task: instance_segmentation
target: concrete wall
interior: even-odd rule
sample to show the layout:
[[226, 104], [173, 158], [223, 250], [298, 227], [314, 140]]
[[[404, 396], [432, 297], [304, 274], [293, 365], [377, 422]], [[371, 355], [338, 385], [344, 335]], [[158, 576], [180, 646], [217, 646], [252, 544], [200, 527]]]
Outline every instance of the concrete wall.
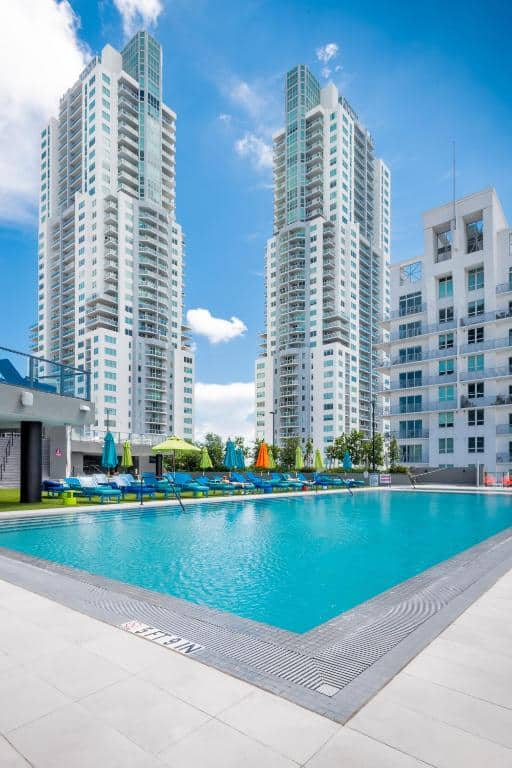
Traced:
[[[67, 424], [79, 427], [92, 424], [94, 420], [94, 408], [92, 403], [76, 398], [62, 396], [33, 389], [0, 383], [0, 428], [17, 428], [21, 421], [39, 421], [48, 426], [59, 426]], [[27, 393], [32, 396], [32, 404], [27, 406], [22, 405], [21, 398], [23, 393]]]

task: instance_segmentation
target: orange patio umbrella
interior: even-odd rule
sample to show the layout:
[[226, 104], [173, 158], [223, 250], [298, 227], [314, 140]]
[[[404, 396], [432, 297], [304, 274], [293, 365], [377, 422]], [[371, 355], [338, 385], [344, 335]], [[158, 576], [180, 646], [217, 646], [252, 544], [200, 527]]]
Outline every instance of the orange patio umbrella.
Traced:
[[268, 448], [265, 442], [262, 442], [259, 449], [255, 464], [256, 468], [264, 469], [268, 469], [270, 466], [268, 451]]

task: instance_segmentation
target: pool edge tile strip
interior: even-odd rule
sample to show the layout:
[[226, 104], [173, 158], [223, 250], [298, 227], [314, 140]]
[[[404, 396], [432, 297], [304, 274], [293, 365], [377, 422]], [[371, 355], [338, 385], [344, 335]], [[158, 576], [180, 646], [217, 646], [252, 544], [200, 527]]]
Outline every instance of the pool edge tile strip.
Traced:
[[144, 639], [149, 640], [260, 687], [341, 723], [345, 722], [384, 686], [387, 682], [501, 576], [512, 567], [512, 527], [491, 537], [303, 634], [297, 634], [211, 608], [116, 581], [0, 547], [0, 578], [30, 590]]

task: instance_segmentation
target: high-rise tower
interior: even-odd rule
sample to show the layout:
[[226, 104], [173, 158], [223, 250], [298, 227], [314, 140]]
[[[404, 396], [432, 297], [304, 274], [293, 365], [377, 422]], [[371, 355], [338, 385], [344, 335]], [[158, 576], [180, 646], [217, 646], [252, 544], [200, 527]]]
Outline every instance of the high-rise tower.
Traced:
[[162, 102], [162, 53], [160, 45], [146, 32], [138, 32], [120, 53], [107, 44], [100, 55], [92, 59], [77, 81], [61, 98], [58, 118], [51, 119], [41, 138], [41, 184], [39, 234], [39, 275], [38, 318], [35, 350], [46, 358], [92, 370], [92, 395], [96, 405], [97, 429], [111, 428], [120, 432], [157, 435], [172, 432], [193, 438], [193, 355], [188, 346], [183, 325], [184, 238], [175, 216], [175, 113]]
[[265, 325], [261, 353], [256, 362], [256, 436], [277, 443], [289, 437], [313, 438], [315, 445], [325, 451], [337, 435], [354, 429], [371, 430], [372, 402], [379, 385], [374, 347], [382, 320], [389, 307], [390, 211], [391, 172], [382, 161], [375, 158], [373, 139], [332, 82], [322, 88], [307, 67], [301, 64], [286, 74], [285, 99], [285, 127], [274, 135], [274, 233], [267, 243], [265, 262]]

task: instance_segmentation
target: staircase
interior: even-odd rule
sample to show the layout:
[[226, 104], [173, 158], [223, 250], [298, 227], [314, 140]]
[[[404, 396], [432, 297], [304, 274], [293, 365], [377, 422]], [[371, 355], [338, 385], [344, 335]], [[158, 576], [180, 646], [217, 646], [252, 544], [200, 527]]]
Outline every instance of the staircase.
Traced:
[[15, 432], [0, 432], [0, 487], [16, 487], [19, 485], [20, 473], [20, 434]]

